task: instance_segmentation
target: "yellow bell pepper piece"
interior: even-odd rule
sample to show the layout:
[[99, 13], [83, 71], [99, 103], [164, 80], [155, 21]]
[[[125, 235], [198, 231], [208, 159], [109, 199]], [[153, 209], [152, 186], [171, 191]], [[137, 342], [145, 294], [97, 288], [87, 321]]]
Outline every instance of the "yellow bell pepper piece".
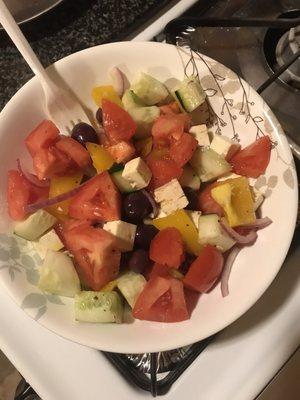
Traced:
[[86, 143], [86, 147], [92, 159], [93, 163], [93, 165], [97, 171], [97, 173], [100, 173], [104, 171], [109, 169], [114, 163], [115, 162], [111, 155], [109, 153], [104, 147], [94, 143]]
[[225, 180], [223, 184], [217, 186], [211, 190], [211, 195], [216, 202], [223, 208], [230, 227], [234, 227], [253, 223], [256, 219], [254, 208], [254, 203], [249, 184], [247, 178], [243, 177]]
[[102, 101], [103, 99], [107, 99], [121, 107], [124, 107], [120, 98], [113, 87], [114, 86], [108, 85], [105, 86], [101, 86], [95, 87], [92, 90], [92, 97], [94, 101], [98, 107], [102, 107]]
[[149, 137], [135, 141], [134, 145], [139, 155], [143, 158], [144, 158], [150, 153], [152, 149], [153, 141], [152, 137]]
[[180, 233], [188, 251], [195, 255], [199, 255], [203, 247], [198, 240], [198, 232], [193, 222], [185, 210], [178, 210], [172, 214], [162, 218], [153, 219], [152, 224], [160, 230], [170, 227], [174, 227], [178, 229]]
[[113, 280], [109, 282], [100, 290], [106, 292], [110, 292], [114, 290], [117, 286], [118, 282], [117, 280]]
[[[68, 176], [52, 178], [50, 183], [49, 198], [52, 198], [62, 194], [70, 191], [75, 188], [79, 186], [81, 182], [83, 174], [81, 173], [76, 173], [76, 174]], [[57, 218], [61, 220], [65, 220], [67, 218], [69, 205], [70, 200], [66, 200], [56, 204], [52, 206], [48, 207], [48, 211]]]

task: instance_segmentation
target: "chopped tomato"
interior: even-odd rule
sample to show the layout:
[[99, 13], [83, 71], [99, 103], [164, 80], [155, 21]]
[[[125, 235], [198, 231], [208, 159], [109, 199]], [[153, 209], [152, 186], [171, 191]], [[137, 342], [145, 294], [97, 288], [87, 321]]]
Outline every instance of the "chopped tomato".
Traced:
[[198, 205], [200, 212], [201, 210], [203, 214], [216, 214], [220, 216], [224, 216], [224, 211], [222, 207], [212, 198], [211, 194], [211, 190], [219, 184], [218, 182], [214, 182], [206, 187], [204, 190], [201, 190], [198, 196]]
[[189, 317], [184, 296], [183, 285], [179, 280], [172, 278], [165, 278], [160, 276], [156, 276], [148, 281], [138, 298], [133, 309], [133, 316], [138, 319], [161, 322], [179, 322], [188, 319]]
[[159, 107], [160, 108], [160, 112], [162, 115], [171, 114], [177, 114], [181, 113], [180, 107], [176, 101], [170, 103]]
[[190, 117], [186, 114], [168, 114], [166, 115], [161, 115], [154, 123], [152, 129], [152, 133], [153, 139], [155, 144], [168, 145], [172, 139], [178, 140], [181, 136], [183, 134], [184, 130], [189, 128], [190, 122]]
[[116, 238], [108, 232], [102, 229], [89, 226], [86, 221], [83, 223], [71, 223], [64, 226], [63, 234], [67, 249], [74, 255], [75, 261], [75, 266], [81, 282], [93, 290], [98, 291], [109, 282], [117, 277], [119, 271], [119, 267], [121, 254], [116, 245]]
[[163, 265], [161, 264], [155, 263], [152, 268], [149, 274], [149, 279], [150, 279], [156, 276], [169, 277], [170, 277], [169, 271], [169, 267], [167, 265]]
[[248, 177], [256, 178], [265, 172], [270, 160], [271, 148], [271, 141], [268, 135], [257, 140], [250, 145], [241, 150], [237, 153], [230, 159], [230, 164], [232, 165], [234, 173]]
[[211, 289], [214, 284], [219, 277], [222, 271], [223, 265], [224, 260], [223, 259], [222, 253], [213, 246], [207, 244], [203, 249], [201, 253], [197, 258], [191, 265], [188, 271], [183, 280], [184, 285], [188, 288], [196, 291], [202, 293], [204, 293]]
[[167, 159], [155, 159], [149, 158], [151, 159], [147, 159], [147, 163], [152, 173], [152, 178], [150, 183], [150, 187], [154, 189], [163, 185], [167, 183], [173, 179], [179, 179], [183, 172], [182, 168], [176, 164], [173, 160]]
[[169, 266], [169, 267], [178, 268], [183, 261], [185, 257], [184, 246], [181, 236], [180, 232], [175, 228], [169, 227], [171, 228], [166, 228], [157, 233], [157, 234], [152, 241], [150, 247], [149, 256], [151, 260], [157, 263]]
[[47, 148], [55, 142], [58, 137], [59, 131], [53, 122], [49, 120], [44, 120], [27, 136], [25, 140], [25, 144], [31, 156], [34, 156], [38, 150]]
[[185, 165], [191, 158], [198, 145], [198, 143], [196, 139], [189, 134], [184, 132], [180, 138], [172, 143], [170, 147], [170, 156], [172, 160], [176, 162], [175, 163], [181, 167]]
[[63, 136], [65, 137], [60, 137], [60, 138], [56, 143], [56, 148], [63, 152], [81, 168], [85, 168], [86, 167], [91, 163], [91, 159], [89, 153], [80, 143], [73, 139], [74, 138]]
[[43, 148], [37, 151], [33, 157], [33, 167], [35, 172], [37, 176], [40, 180], [47, 178], [51, 178], [57, 175], [61, 175], [68, 174], [72, 173], [76, 167], [74, 163], [67, 156], [67, 155], [55, 147], [52, 146], [46, 149]]
[[102, 102], [103, 124], [105, 130], [110, 139], [115, 142], [124, 141], [130, 140], [136, 131], [136, 124], [130, 115], [122, 108], [116, 104], [112, 102], [107, 99], [103, 99]]
[[25, 218], [26, 214], [25, 207], [29, 204], [36, 202], [40, 200], [48, 198], [49, 188], [41, 188], [37, 187], [32, 184], [18, 171], [14, 170], [10, 170], [8, 173], [7, 192], [8, 210], [10, 217], [14, 220], [21, 220]]
[[119, 220], [121, 216], [121, 199], [120, 194], [107, 171], [105, 171], [90, 179], [71, 200], [69, 206], [69, 216], [77, 219], [90, 220], [96, 222]]
[[119, 143], [107, 147], [107, 150], [117, 163], [124, 163], [128, 161], [134, 157], [135, 153], [135, 148], [132, 143], [124, 141], [120, 141]]

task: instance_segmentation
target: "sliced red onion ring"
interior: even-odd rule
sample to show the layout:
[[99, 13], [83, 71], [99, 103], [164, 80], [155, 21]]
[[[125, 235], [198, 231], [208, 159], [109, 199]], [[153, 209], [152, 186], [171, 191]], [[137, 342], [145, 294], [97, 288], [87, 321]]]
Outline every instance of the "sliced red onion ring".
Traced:
[[155, 218], [158, 214], [158, 207], [155, 201], [149, 192], [147, 192], [144, 188], [141, 192], [146, 196], [151, 204], [153, 211], [153, 218]]
[[229, 279], [233, 264], [237, 256], [241, 249], [242, 248], [238, 246], [234, 246], [229, 254], [227, 258], [222, 272], [221, 279], [221, 292], [223, 297], [225, 297], [229, 295], [229, 287], [228, 285]]
[[124, 79], [123, 74], [118, 67], [113, 67], [110, 71], [110, 75], [113, 81], [113, 84], [114, 88], [119, 96], [121, 97], [123, 95], [124, 91]]
[[257, 238], [257, 234], [255, 230], [250, 231], [246, 236], [242, 235], [237, 232], [227, 224], [227, 222], [222, 218], [220, 222], [222, 226], [229, 236], [237, 242], [237, 243], [245, 245], [253, 244], [256, 240]]
[[268, 217], [263, 217], [265, 218], [256, 219], [256, 221], [254, 223], [242, 226], [241, 226], [242, 228], [251, 229], [262, 229], [270, 225], [273, 221]]
[[50, 183], [49, 180], [45, 180], [41, 181], [34, 175], [30, 173], [23, 168], [21, 164], [20, 159], [17, 159], [17, 167], [19, 171], [24, 177], [28, 182], [37, 187], [42, 188], [49, 187]]
[[44, 208], [54, 205], [58, 203], [69, 199], [75, 195], [76, 195], [79, 190], [89, 182], [89, 180], [75, 188], [70, 191], [61, 194], [55, 197], [48, 199], [35, 203], [27, 205], [25, 208], [26, 213], [32, 213]]

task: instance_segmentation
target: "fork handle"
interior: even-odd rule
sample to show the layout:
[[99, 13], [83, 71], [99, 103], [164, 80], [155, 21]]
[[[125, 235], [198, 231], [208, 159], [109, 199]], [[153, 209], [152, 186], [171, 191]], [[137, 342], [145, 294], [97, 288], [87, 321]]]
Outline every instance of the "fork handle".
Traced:
[[17, 24], [14, 19], [7, 7], [2, 0], [0, 0], [0, 22], [7, 33], [23, 57], [34, 73], [39, 79], [43, 87], [48, 86], [46, 87], [52, 86], [52, 82], [44, 68], [32, 49], [30, 45]]

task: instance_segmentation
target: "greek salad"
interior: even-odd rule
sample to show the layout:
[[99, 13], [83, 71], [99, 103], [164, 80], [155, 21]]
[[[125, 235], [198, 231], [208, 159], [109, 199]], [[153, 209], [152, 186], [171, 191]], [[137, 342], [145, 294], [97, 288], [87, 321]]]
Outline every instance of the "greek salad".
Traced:
[[14, 234], [28, 241], [41, 257], [38, 286], [41, 291], [74, 298], [75, 320], [83, 322], [106, 323], [122, 323], [125, 307], [130, 307], [135, 319], [163, 322], [179, 322], [190, 318], [193, 294], [208, 293], [220, 280], [223, 297], [229, 295], [228, 281], [232, 265], [239, 251], [245, 246], [252, 246], [258, 238], [257, 231], [272, 223], [268, 217], [258, 218], [258, 211], [264, 196], [250, 184], [249, 178], [256, 178], [265, 172], [270, 159], [271, 143], [269, 136], [263, 136], [242, 150], [239, 143], [221, 135], [212, 135], [205, 123], [197, 123], [208, 101], [197, 77], [193, 76], [183, 80], [171, 93], [162, 82], [142, 72], [126, 91], [121, 70], [114, 68], [112, 72], [113, 84], [95, 87], [92, 91], [92, 96], [98, 108], [93, 126], [82, 122], [74, 126], [71, 135], [59, 131], [53, 122], [44, 119], [25, 139], [25, 145], [32, 158], [32, 172], [25, 169], [22, 160], [18, 159], [16, 169], [8, 171], [7, 197], [9, 214], [14, 223]]

